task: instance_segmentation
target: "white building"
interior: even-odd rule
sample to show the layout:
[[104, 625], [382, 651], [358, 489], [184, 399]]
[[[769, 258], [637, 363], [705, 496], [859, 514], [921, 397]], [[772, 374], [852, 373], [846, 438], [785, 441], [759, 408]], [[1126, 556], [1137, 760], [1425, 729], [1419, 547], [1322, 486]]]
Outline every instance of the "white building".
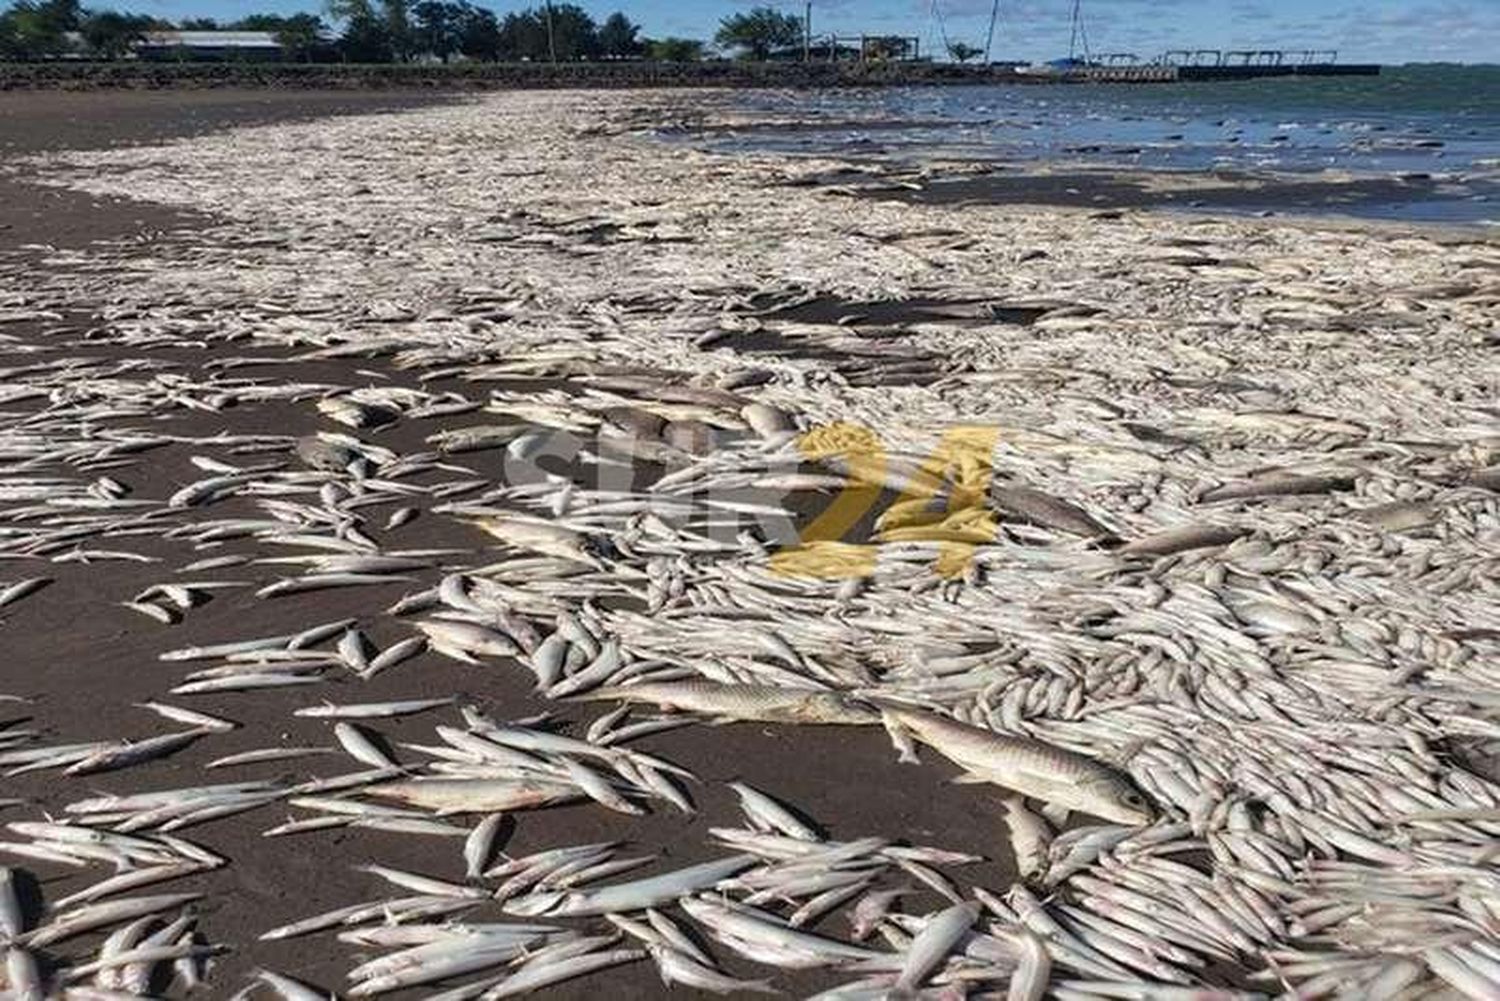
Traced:
[[201, 60], [273, 60], [282, 58], [283, 49], [272, 32], [250, 31], [195, 30], [180, 31], [148, 31], [144, 39], [132, 46], [138, 57], [145, 59], [167, 60], [178, 59]]

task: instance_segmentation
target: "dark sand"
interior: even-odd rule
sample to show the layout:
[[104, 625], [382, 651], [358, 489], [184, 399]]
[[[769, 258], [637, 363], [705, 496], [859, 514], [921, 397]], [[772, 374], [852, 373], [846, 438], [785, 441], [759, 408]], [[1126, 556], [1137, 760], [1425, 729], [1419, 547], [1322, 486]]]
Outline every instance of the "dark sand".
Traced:
[[[161, 663], [157, 654], [172, 648], [287, 632], [356, 614], [378, 644], [410, 634], [409, 628], [370, 611], [437, 580], [436, 572], [408, 584], [258, 600], [249, 587], [222, 592], [175, 627], [161, 626], [117, 604], [154, 582], [178, 579], [176, 568], [209, 555], [253, 551], [232, 541], [209, 551], [146, 534], [90, 541], [89, 545], [159, 556], [161, 563], [0, 563], [0, 576], [55, 576], [52, 587], [0, 612], [0, 691], [36, 700], [6, 708], [6, 719], [33, 715], [47, 742], [154, 735], [177, 726], [129, 705], [157, 698], [235, 719], [239, 730], [206, 738], [166, 760], [79, 780], [44, 772], [9, 778], [2, 795], [28, 799], [0, 819], [36, 819], [92, 792], [134, 792], [264, 777], [334, 775], [361, 767], [339, 754], [206, 773], [206, 760], [272, 744], [334, 744], [329, 723], [292, 717], [292, 709], [324, 700], [355, 701], [461, 694], [503, 719], [550, 711], [572, 723], [595, 718], [604, 708], [573, 708], [532, 698], [525, 670], [505, 662], [470, 668], [430, 653], [362, 683], [204, 697], [165, 696], [195, 664]], [[706, 782], [690, 791], [702, 811], [691, 819], [663, 810], [633, 819], [590, 805], [518, 814], [504, 847], [511, 854], [613, 838], [631, 842], [633, 855], [666, 846], [665, 867], [715, 857], [707, 828], [742, 823], [724, 780], [739, 777], [784, 797], [842, 838], [876, 835], [973, 852], [991, 860], [969, 870], [967, 878], [1002, 891], [1012, 872], [995, 789], [946, 783], [954, 770], [938, 761], [903, 767], [879, 730], [694, 725], [638, 744], [696, 772]], [[352, 866], [377, 862], [451, 879], [462, 878], [461, 841], [363, 830], [324, 831], [275, 840], [259, 836], [289, 814], [278, 805], [179, 832], [232, 860], [220, 871], [142, 892], [203, 891], [201, 928], [208, 941], [233, 945], [196, 996], [226, 997], [244, 984], [247, 972], [261, 965], [337, 990], [358, 949], [321, 935], [273, 943], [255, 941], [266, 928], [342, 906], [392, 895], [391, 887]], [[82, 246], [95, 239], [165, 241], [205, 220], [137, 202], [96, 200], [35, 187], [15, 157], [55, 149], [159, 141], [240, 124], [407, 107], [440, 98], [381, 94], [215, 93], [0, 94], [0, 253], [15, 254], [24, 243]], [[329, 426], [307, 401], [173, 417], [152, 427], [199, 435], [234, 433], [306, 434]], [[193, 453], [244, 461], [220, 448], [173, 446], [140, 455], [133, 466], [109, 471], [142, 497], [161, 498], [202, 474], [186, 462]], [[549, 997], [655, 998], [664, 993], [650, 964], [639, 963], [554, 988]], [[391, 547], [485, 546], [484, 537], [446, 519], [423, 517], [391, 536]], [[354, 360], [231, 372], [345, 385], [370, 381], [353, 370], [385, 370], [382, 361]], [[81, 314], [62, 324], [7, 325], [4, 332], [53, 346], [52, 354], [111, 354], [109, 346], [78, 346], [56, 328], [80, 331], [98, 320]], [[5, 860], [39, 877], [45, 899], [54, 899], [106, 874], [93, 866], [83, 880], [56, 866], [18, 858]], [[195, 376], [220, 353], [278, 358], [278, 352], [236, 344], [229, 348], [152, 353]], [[434, 724], [453, 720], [452, 711], [372, 724], [391, 741], [429, 741]], [[403, 424], [372, 439], [402, 451], [415, 451], [439, 423]], [[280, 576], [277, 567], [252, 564], [193, 576], [264, 584]], [[796, 995], [852, 977], [788, 971], [776, 983]], [[205, 509], [205, 519], [251, 510], [228, 500]], [[493, 476], [495, 461], [480, 452], [459, 459]], [[94, 939], [59, 946], [58, 955], [80, 956]], [[729, 969], [757, 976], [767, 972], [726, 957]], [[927, 893], [908, 905], [924, 912], [940, 902]], [[502, 917], [488, 904], [471, 915], [480, 921]], [[828, 922], [830, 934], [845, 935], [841, 917]], [[393, 385], [411, 375], [392, 371]]]

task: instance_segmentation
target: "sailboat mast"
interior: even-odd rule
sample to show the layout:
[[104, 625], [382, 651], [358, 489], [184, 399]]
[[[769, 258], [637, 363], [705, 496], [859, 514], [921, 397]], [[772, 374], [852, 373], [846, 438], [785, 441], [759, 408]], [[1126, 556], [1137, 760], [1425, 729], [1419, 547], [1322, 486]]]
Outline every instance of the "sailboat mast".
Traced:
[[1071, 18], [1071, 31], [1069, 55], [1070, 62], [1076, 59], [1081, 20], [1081, 0], [1074, 0]]
[[992, 8], [989, 23], [984, 50], [984, 61], [987, 66], [991, 61], [991, 48], [996, 24], [999, 12], [1000, 0], [993, 0]]

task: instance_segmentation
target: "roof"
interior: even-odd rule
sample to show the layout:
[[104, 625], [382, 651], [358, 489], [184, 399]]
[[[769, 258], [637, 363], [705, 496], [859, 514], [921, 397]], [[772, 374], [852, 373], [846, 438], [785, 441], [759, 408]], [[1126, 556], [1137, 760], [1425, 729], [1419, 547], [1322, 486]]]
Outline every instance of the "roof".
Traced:
[[145, 33], [144, 47], [229, 48], [281, 48], [274, 32], [258, 31], [226, 31], [191, 30], [187, 31], [154, 31]]

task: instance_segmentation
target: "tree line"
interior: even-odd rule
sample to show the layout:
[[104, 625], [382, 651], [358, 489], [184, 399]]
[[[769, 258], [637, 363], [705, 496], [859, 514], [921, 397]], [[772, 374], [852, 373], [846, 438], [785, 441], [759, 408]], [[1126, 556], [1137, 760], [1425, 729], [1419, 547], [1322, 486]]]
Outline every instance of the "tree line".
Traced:
[[[416, 60], [553, 61], [644, 59], [693, 62], [708, 55], [703, 41], [673, 37], [654, 39], [643, 37], [640, 27], [619, 11], [598, 23], [583, 8], [567, 3], [506, 13], [503, 17], [465, 0], [328, 0], [326, 13], [338, 30], [318, 14], [259, 14], [224, 23], [210, 18], [189, 18], [176, 23], [152, 16], [101, 9], [85, 9], [79, 0], [16, 0], [0, 16], [0, 59], [43, 59], [71, 55], [103, 59], [121, 58], [150, 32], [178, 30], [229, 30], [271, 32], [286, 58], [300, 61], [407, 62]], [[764, 47], [751, 46], [758, 55]]]

